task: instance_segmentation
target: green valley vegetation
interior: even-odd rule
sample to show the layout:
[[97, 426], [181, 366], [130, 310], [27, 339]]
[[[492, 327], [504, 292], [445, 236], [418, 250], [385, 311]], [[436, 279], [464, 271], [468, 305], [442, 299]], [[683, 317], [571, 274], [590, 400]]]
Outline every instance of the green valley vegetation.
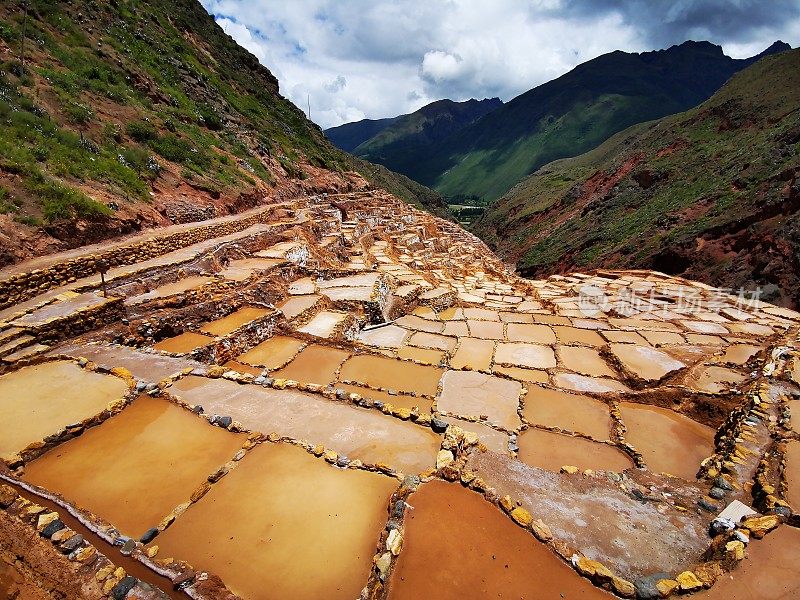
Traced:
[[631, 127], [584, 155], [552, 162], [525, 179], [496, 202], [475, 225], [475, 231], [527, 276], [539, 276], [577, 269], [606, 268], [646, 268], [681, 275], [734, 290], [762, 288], [764, 300], [800, 305], [800, 135], [800, 49], [764, 58], [736, 75], [708, 101], [689, 111]]

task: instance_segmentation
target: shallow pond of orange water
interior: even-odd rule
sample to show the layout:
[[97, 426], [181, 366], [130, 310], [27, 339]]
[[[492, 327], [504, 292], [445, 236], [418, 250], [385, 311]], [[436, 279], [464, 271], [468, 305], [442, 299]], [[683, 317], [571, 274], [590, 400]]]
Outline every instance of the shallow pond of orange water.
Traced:
[[227, 475], [159, 537], [160, 555], [186, 560], [196, 568], [208, 570], [220, 576], [234, 593], [246, 598], [355, 599], [367, 581], [377, 541], [386, 521], [390, 494], [397, 488], [397, 481], [383, 475], [356, 470], [337, 469], [299, 448], [286, 444], [263, 444], [251, 452]]

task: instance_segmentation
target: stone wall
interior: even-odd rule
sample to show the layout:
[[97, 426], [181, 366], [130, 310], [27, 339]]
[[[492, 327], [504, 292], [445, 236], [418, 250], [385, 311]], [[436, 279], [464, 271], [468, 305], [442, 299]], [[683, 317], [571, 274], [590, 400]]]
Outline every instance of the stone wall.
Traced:
[[0, 282], [0, 309], [29, 299], [52, 288], [74, 282], [79, 279], [96, 274], [98, 261], [104, 260], [110, 268], [148, 260], [196, 243], [242, 231], [256, 224], [270, 222], [272, 215], [272, 206], [262, 211], [239, 220], [234, 220], [202, 226], [123, 246], [110, 248], [99, 253], [79, 257], [55, 264], [47, 268], [14, 275]]

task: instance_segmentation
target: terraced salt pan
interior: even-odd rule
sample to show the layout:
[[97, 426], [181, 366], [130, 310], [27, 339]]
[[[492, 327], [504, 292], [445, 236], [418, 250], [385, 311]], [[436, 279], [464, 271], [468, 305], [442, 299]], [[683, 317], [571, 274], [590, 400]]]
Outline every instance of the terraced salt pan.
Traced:
[[154, 345], [152, 349], [177, 354], [187, 354], [198, 348], [206, 346], [212, 343], [215, 340], [210, 336], [193, 332], [185, 332], [174, 337], [164, 339]]
[[491, 340], [485, 340], [467, 337], [460, 338], [458, 348], [451, 359], [450, 363], [453, 368], [458, 369], [468, 368], [474, 370], [488, 371], [491, 366], [494, 349], [494, 342]]
[[276, 369], [282, 367], [292, 359], [306, 343], [302, 341], [289, 337], [277, 335], [269, 338], [238, 357], [238, 361], [251, 365], [271, 369]]
[[613, 343], [609, 345], [610, 351], [614, 354], [624, 367], [645, 381], [658, 381], [664, 377], [685, 367], [684, 363], [674, 358], [665, 352], [646, 346]]
[[702, 598], [709, 600], [788, 600], [800, 597], [800, 572], [791, 561], [787, 561], [785, 557], [795, 557], [800, 555], [800, 530], [794, 527], [782, 526], [764, 538], [749, 545], [747, 551], [747, 557], [734, 572], [725, 575], [719, 579], [711, 589], [703, 593]]
[[400, 347], [408, 334], [406, 329], [392, 324], [367, 330], [362, 330], [358, 335], [358, 340], [364, 344], [377, 347], [394, 348]]
[[298, 331], [321, 338], [328, 338], [332, 336], [342, 322], [349, 316], [348, 313], [333, 311], [323, 310], [316, 315], [307, 323], [299, 328]]
[[535, 324], [527, 322], [519, 323], [515, 322], [507, 323], [507, 341], [529, 342], [547, 345], [556, 343], [556, 337], [554, 332], [549, 326], [541, 324]]
[[620, 472], [634, 466], [630, 458], [617, 448], [584, 439], [532, 428], [519, 435], [518, 439], [519, 451], [518, 456], [520, 460], [530, 465], [558, 473], [562, 466], [569, 465], [576, 466], [581, 470], [588, 469]]
[[411, 346], [402, 346], [397, 353], [398, 358], [415, 360], [415, 361], [431, 365], [439, 365], [446, 355], [443, 351], [434, 349], [422, 348]]
[[122, 379], [85, 370], [68, 361], [52, 361], [33, 366], [24, 367], [0, 377], [0, 458], [7, 459], [34, 442], [38, 442], [72, 424], [80, 422], [104, 411], [109, 403], [123, 398], [128, 393], [128, 387]]
[[445, 336], [437, 334], [417, 331], [412, 333], [407, 342], [408, 344], [425, 348], [435, 349], [445, 351], [451, 351], [455, 349], [457, 342], [457, 338]]
[[493, 340], [502, 340], [504, 336], [504, 323], [497, 321], [466, 320], [470, 336], [477, 338]]
[[683, 415], [664, 408], [634, 403], [622, 402], [619, 406], [627, 432], [625, 438], [631, 444], [642, 454], [649, 469], [656, 472], [665, 472], [689, 480], [694, 480], [701, 461], [712, 454], [714, 449], [714, 430]]
[[262, 444], [253, 450], [226, 476], [158, 538], [161, 554], [186, 560], [196, 568], [210, 571], [220, 576], [234, 593], [246, 598], [292, 598], [298, 600], [324, 598], [349, 600], [358, 597], [369, 575], [376, 542], [384, 525], [390, 496], [398, 483], [389, 477], [358, 470], [339, 470], [299, 448], [284, 444]]
[[556, 359], [553, 349], [548, 346], [523, 343], [514, 342], [510, 343], [498, 343], [495, 351], [494, 362], [499, 364], [537, 369], [546, 369], [556, 367]]
[[708, 517], [691, 511], [683, 513], [671, 510], [662, 515], [663, 503], [631, 501], [629, 494], [619, 488], [617, 483], [601, 478], [565, 475], [531, 466], [511, 457], [489, 452], [472, 454], [465, 467], [476, 473], [502, 496], [507, 494], [516, 499], [536, 518], [540, 517], [552, 531], [554, 539], [580, 551], [590, 558], [600, 561], [614, 572], [632, 581], [644, 574], [659, 572], [679, 573], [697, 564], [708, 547]]
[[279, 370], [270, 372], [271, 377], [294, 380], [299, 382], [316, 384], [324, 386], [336, 380], [336, 372], [343, 361], [350, 356], [349, 351], [313, 344], [308, 346], [303, 350], [287, 365]]
[[138, 538], [148, 529], [155, 526], [179, 504], [188, 501], [192, 493], [206, 478], [234, 455], [245, 441], [245, 435], [236, 434], [211, 426], [191, 413], [165, 400], [141, 396], [117, 415], [77, 437], [53, 449], [27, 465], [24, 480], [61, 494], [72, 502], [97, 514], [114, 525], [124, 534]]
[[289, 285], [288, 290], [291, 295], [300, 295], [313, 294], [316, 290], [316, 285], [310, 277], [305, 277], [294, 281]]
[[66, 317], [83, 310], [95, 309], [114, 300], [111, 298], [104, 298], [100, 292], [88, 292], [81, 294], [75, 294], [44, 306], [24, 315], [11, 323], [19, 327], [29, 327], [44, 324], [54, 319]]
[[438, 410], [462, 416], [480, 417], [484, 415], [488, 417], [488, 421], [510, 430], [518, 428], [521, 424], [517, 411], [522, 388], [521, 383], [473, 371], [447, 371], [442, 378], [442, 391], [437, 403]]
[[352, 381], [366, 384], [373, 387], [422, 394], [432, 396], [436, 394], [439, 382], [444, 371], [436, 367], [419, 365], [406, 361], [371, 355], [354, 355], [345, 362], [340, 371], [339, 381]]
[[133, 376], [144, 381], [153, 382], [159, 381], [186, 368], [200, 368], [202, 364], [187, 358], [180, 358], [148, 352], [144, 352], [125, 346], [91, 343], [89, 344], [71, 344], [57, 348], [51, 353], [56, 354], [63, 354], [77, 358], [84, 357], [98, 364], [109, 368], [118, 367], [123, 367], [129, 370]]
[[531, 423], [559, 428], [588, 435], [598, 440], [605, 440], [610, 439], [611, 418], [608, 406], [603, 402], [587, 396], [549, 389], [538, 386], [529, 386], [527, 393], [524, 398], [523, 417]]
[[549, 376], [546, 371], [526, 368], [501, 366], [494, 366], [491, 372], [498, 374], [502, 374], [522, 382], [531, 383], [549, 383]]
[[267, 315], [270, 311], [266, 309], [254, 307], [244, 307], [226, 316], [206, 324], [200, 327], [199, 331], [205, 333], [216, 336], [224, 336], [255, 320]]
[[232, 260], [220, 273], [221, 276], [232, 281], [243, 281], [249, 278], [254, 273], [267, 271], [286, 262], [283, 260], [278, 259], [260, 258], [248, 258]]
[[207, 413], [231, 416], [249, 429], [266, 433], [272, 432], [322, 445], [348, 457], [371, 463], [384, 462], [406, 473], [419, 473], [432, 466], [440, 446], [440, 438], [429, 429], [382, 414], [372, 409], [361, 408], [315, 395], [291, 390], [275, 390], [253, 385], [242, 385], [222, 379], [208, 379], [190, 376], [178, 381], [168, 390], [188, 403], [201, 405]]
[[616, 377], [616, 373], [611, 369], [596, 349], [590, 347], [568, 346], [557, 346], [556, 351], [561, 364], [566, 369], [585, 375], [599, 377], [608, 377], [612, 378]]
[[301, 314], [315, 305], [322, 296], [317, 295], [300, 295], [291, 297], [277, 306], [288, 320], [291, 320]]
[[725, 391], [746, 380], [747, 376], [731, 369], [725, 367], [713, 366], [708, 366], [695, 375], [694, 374], [688, 379], [687, 383], [693, 388], [702, 391], [712, 393], [719, 393]]
[[742, 365], [747, 362], [762, 349], [758, 346], [747, 344], [734, 344], [727, 347], [721, 358], [721, 361], [737, 365]]
[[125, 305], [132, 305], [158, 298], [164, 298], [182, 293], [191, 290], [199, 288], [213, 281], [212, 277], [196, 275], [191, 275], [177, 281], [160, 286], [148, 292], [136, 296], [130, 297], [125, 300]]
[[328, 297], [331, 301], [358, 302], [368, 302], [373, 300], [373, 288], [367, 287], [331, 287], [333, 288], [322, 289], [320, 293]]
[[436, 480], [423, 485], [407, 501], [415, 508], [406, 512], [404, 546], [389, 581], [389, 600], [416, 600], [422, 598], [436, 598], [444, 600], [460, 600], [466, 598], [535, 598], [539, 600], [559, 600], [577, 598], [588, 600], [613, 598], [576, 574], [551, 551], [477, 494], [459, 485]]

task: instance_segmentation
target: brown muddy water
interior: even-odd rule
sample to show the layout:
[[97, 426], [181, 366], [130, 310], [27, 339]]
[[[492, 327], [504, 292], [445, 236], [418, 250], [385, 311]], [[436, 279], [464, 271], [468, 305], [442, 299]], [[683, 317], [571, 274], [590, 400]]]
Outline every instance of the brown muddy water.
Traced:
[[786, 499], [789, 504], [797, 511], [800, 507], [800, 441], [792, 441], [787, 444], [785, 456], [785, 466], [784, 475], [788, 488]]
[[399, 349], [397, 354], [398, 358], [414, 360], [429, 365], [439, 365], [445, 356], [444, 351], [425, 348], [420, 348], [412, 346], [404, 346]]
[[262, 444], [251, 452], [226, 476], [158, 538], [162, 555], [186, 560], [197, 569], [208, 570], [220, 576], [234, 593], [246, 598], [355, 599], [367, 581], [376, 545], [386, 520], [390, 495], [398, 483], [389, 477], [363, 471], [337, 469], [299, 448], [286, 444]]
[[194, 332], [186, 332], [177, 336], [162, 340], [154, 345], [153, 349], [174, 354], [184, 354], [189, 353], [198, 348], [206, 346], [210, 344], [214, 341], [212, 337]]
[[305, 383], [312, 383], [324, 386], [336, 380], [336, 372], [343, 361], [351, 354], [347, 351], [314, 344], [305, 348], [286, 366], [278, 370], [269, 372], [271, 377], [289, 379]]
[[630, 458], [617, 448], [580, 438], [532, 428], [522, 433], [518, 438], [519, 452], [519, 459], [529, 465], [557, 472], [564, 465], [576, 466], [581, 470], [589, 469], [621, 472], [634, 466]]
[[656, 472], [664, 472], [689, 480], [694, 480], [701, 461], [712, 454], [714, 449], [714, 430], [683, 415], [664, 408], [634, 403], [623, 402], [619, 405], [623, 421], [627, 428], [625, 439], [630, 443], [642, 454], [649, 469]]
[[762, 540], [755, 540], [748, 546], [746, 559], [741, 562], [736, 570], [723, 576], [710, 590], [698, 596], [701, 600], [792, 600], [800, 597], [800, 572], [795, 561], [800, 554], [800, 530], [784, 524], [777, 530], [770, 533]]
[[531, 423], [553, 427], [557, 427], [571, 431], [585, 434], [599, 440], [606, 440], [610, 438], [610, 432], [611, 420], [608, 405], [591, 397], [543, 388], [538, 386], [529, 386], [524, 401], [523, 416]]
[[405, 361], [370, 355], [354, 355], [345, 362], [340, 371], [340, 380], [344, 381], [348, 380], [367, 384], [374, 387], [411, 392], [432, 396], [436, 394], [439, 381], [444, 371], [436, 367], [420, 365]]
[[538, 600], [612, 600], [612, 596], [596, 588], [560, 560], [547, 546], [543, 545], [476, 493], [461, 486], [436, 480], [425, 484], [407, 500], [413, 508], [406, 511], [404, 546], [390, 579], [389, 600], [415, 600], [422, 599], [461, 600], [467, 598], [500, 598]]
[[70, 361], [52, 361], [33, 366], [28, 366], [0, 377], [0, 457], [9, 457], [22, 450], [29, 445], [59, 431], [68, 425], [76, 423], [100, 413], [106, 408], [109, 402], [123, 398], [128, 392], [127, 385], [122, 379], [85, 370]]
[[270, 338], [259, 344], [237, 358], [238, 361], [255, 366], [271, 369], [277, 369], [287, 364], [300, 350], [304, 346], [305, 342], [292, 338], [278, 335]]
[[23, 479], [60, 494], [77, 506], [90, 510], [116, 527], [124, 534], [138, 538], [181, 503], [188, 501], [195, 488], [220, 466], [232, 458], [244, 441], [244, 435], [232, 433], [210, 425], [191, 413], [165, 400], [141, 396], [117, 415], [77, 437], [51, 450], [27, 465]]
[[270, 312], [266, 309], [253, 307], [244, 307], [226, 316], [211, 322], [205, 324], [199, 328], [200, 332], [209, 334], [215, 336], [224, 336], [255, 320], [264, 316]]

